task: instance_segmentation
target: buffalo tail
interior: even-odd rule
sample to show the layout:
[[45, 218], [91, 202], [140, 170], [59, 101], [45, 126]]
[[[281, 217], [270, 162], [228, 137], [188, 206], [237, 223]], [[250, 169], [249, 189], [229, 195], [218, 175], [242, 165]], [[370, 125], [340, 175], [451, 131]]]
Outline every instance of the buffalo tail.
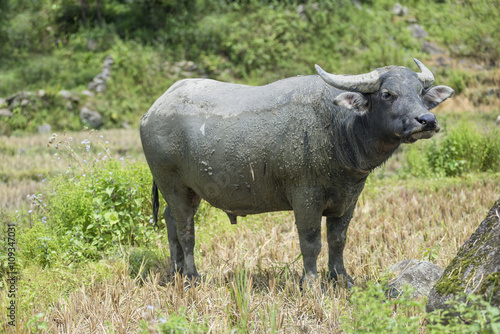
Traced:
[[158, 188], [154, 180], [153, 179], [152, 192], [152, 200], [153, 216], [154, 228], [158, 227], [157, 226], [158, 217], [159, 205], [159, 197]]

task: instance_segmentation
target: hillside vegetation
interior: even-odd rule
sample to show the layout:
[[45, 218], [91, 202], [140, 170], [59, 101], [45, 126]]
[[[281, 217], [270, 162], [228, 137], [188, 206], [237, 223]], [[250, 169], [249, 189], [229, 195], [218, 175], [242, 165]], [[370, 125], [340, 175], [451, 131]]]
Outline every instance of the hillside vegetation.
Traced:
[[[383, 274], [390, 265], [405, 259], [429, 260], [445, 268], [500, 194], [500, 131], [494, 120], [500, 113], [500, 9], [498, 1], [477, 0], [421, 1], [374, 1], [328, 0], [324, 1], [264, 0], [129, 1], [123, 0], [0, 0], [0, 203], [0, 315], [0, 333], [49, 333], [57, 331], [87, 333], [498, 333], [500, 313], [486, 301], [475, 299], [459, 306], [465, 313], [445, 327], [439, 313], [425, 314], [425, 299], [411, 300], [409, 292], [394, 300], [386, 300], [383, 289], [390, 277]], [[164, 220], [153, 229], [150, 192], [152, 180], [142, 152], [138, 131], [141, 116], [174, 81], [186, 77], [204, 77], [259, 86], [289, 76], [313, 74], [315, 62], [330, 72], [355, 74], [394, 64], [417, 70], [412, 58], [418, 58], [434, 72], [437, 84], [450, 85], [457, 94], [435, 111], [443, 130], [433, 138], [402, 147], [386, 164], [372, 173], [358, 202], [348, 235], [345, 256], [346, 268], [356, 281], [357, 288], [349, 291], [327, 282], [327, 233], [322, 234], [322, 249], [318, 263], [322, 287], [300, 289], [302, 262], [293, 213], [282, 212], [248, 216], [231, 225], [224, 213], [203, 202], [197, 212], [195, 260], [202, 277], [198, 285], [186, 290], [181, 277], [169, 274], [170, 257]], [[7, 223], [16, 225], [17, 326], [9, 326], [6, 310], [14, 298], [9, 297]], [[79, 114], [83, 107], [99, 112], [104, 119], [99, 130], [85, 129]], [[109, 55], [114, 60], [103, 91], [88, 88]], [[50, 124], [50, 133], [38, 133], [42, 124]]]
[[[313, 74], [315, 62], [331, 72], [355, 74], [394, 64], [416, 69], [412, 59], [419, 58], [435, 72], [438, 82], [450, 86], [468, 102], [462, 106], [496, 105], [500, 96], [500, 75], [497, 70], [500, 57], [500, 12], [497, 2], [485, 0], [455, 1], [402, 1], [401, 6], [407, 9], [396, 12], [394, 0], [370, 1], [335, 0], [321, 1], [208, 0], [184, 1], [159, 0], [153, 1], [49, 0], [18, 1], [2, 1], [3, 20], [0, 24], [0, 97], [7, 97], [19, 91], [43, 92], [39, 98], [35, 94], [15, 106], [12, 117], [3, 117], [0, 132], [7, 135], [24, 131], [35, 132], [40, 124], [47, 123], [55, 130], [80, 130], [79, 108], [86, 106], [101, 113], [104, 119], [104, 128], [121, 127], [124, 121], [134, 126], [149, 107], [174, 81], [184, 76], [200, 76], [249, 84], [263, 84], [289, 76]], [[91, 97], [80, 94], [99, 72], [106, 55], [112, 55], [114, 63], [106, 91]], [[70, 103], [58, 94], [62, 90], [73, 91], [79, 100]]]

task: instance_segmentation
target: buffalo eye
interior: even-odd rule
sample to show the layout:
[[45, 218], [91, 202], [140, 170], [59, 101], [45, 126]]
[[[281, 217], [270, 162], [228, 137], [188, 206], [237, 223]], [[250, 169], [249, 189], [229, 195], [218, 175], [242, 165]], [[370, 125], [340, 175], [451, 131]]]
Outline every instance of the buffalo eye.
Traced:
[[392, 92], [387, 91], [383, 91], [381, 96], [383, 100], [393, 100], [395, 97], [396, 96], [391, 93]]

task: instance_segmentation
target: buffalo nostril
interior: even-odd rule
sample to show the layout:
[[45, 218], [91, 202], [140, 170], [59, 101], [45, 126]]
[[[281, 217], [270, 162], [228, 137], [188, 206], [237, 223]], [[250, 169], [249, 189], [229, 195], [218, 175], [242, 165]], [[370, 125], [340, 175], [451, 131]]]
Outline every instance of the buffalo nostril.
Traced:
[[432, 114], [425, 114], [416, 118], [416, 120], [421, 124], [425, 126], [423, 127], [430, 128], [435, 127], [435, 126], [437, 122], [436, 117]]

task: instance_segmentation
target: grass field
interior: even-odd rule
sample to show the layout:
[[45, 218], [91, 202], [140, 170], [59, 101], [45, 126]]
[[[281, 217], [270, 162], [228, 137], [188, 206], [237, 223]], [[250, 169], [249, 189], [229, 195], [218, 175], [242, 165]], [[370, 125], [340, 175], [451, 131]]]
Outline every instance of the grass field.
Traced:
[[[237, 225], [231, 225], [224, 213], [203, 203], [197, 216], [196, 262], [201, 275], [201, 282], [195, 288], [185, 289], [180, 277], [168, 274], [170, 266], [166, 230], [161, 230], [149, 247], [121, 246], [111, 254], [102, 255], [101, 260], [76, 263], [55, 262], [46, 266], [24, 260], [19, 280], [17, 333], [32, 332], [99, 333], [163, 332], [224, 333], [339, 333], [355, 323], [356, 305], [350, 304], [350, 292], [334, 287], [326, 280], [327, 260], [326, 232], [318, 263], [323, 289], [311, 287], [301, 290], [299, 283], [302, 272], [302, 262], [297, 233], [291, 213], [285, 212], [256, 215], [240, 219]], [[473, 173], [458, 177], [400, 177], [398, 173], [405, 159], [405, 149], [371, 176], [359, 201], [349, 231], [345, 254], [346, 268], [359, 286], [364, 288], [369, 281], [384, 281], [385, 268], [404, 259], [426, 259], [445, 267], [466, 239], [472, 234], [500, 194], [498, 173]], [[0, 191], [4, 214], [21, 215], [19, 232], [34, 225], [26, 211], [31, 209], [26, 195], [44, 190], [46, 177], [67, 168], [68, 160], [62, 149], [47, 148], [48, 135], [3, 138], [1, 151], [3, 178]], [[113, 130], [93, 133], [94, 138], [101, 140], [114, 158], [140, 162], [145, 166], [137, 130]], [[424, 300], [420, 300], [414, 307], [394, 309], [392, 318], [407, 314], [417, 318], [419, 332], [426, 332]], [[89, 131], [64, 135], [79, 144], [89, 137]], [[8, 300], [6, 290], [0, 289], [0, 308], [5, 310]], [[10, 331], [3, 311], [0, 315], [3, 331]]]
[[[424, 312], [425, 300], [412, 301], [404, 297], [389, 302], [383, 295], [386, 267], [405, 259], [425, 259], [445, 267], [500, 195], [500, 127], [494, 124], [500, 112], [500, 12], [497, 1], [483, 0], [416, 1], [398, 0], [404, 10], [397, 14], [394, 0], [366, 1], [246, 0], [142, 1], [0, 0], [0, 41], [0, 109], [9, 108], [11, 117], [0, 116], [0, 277], [0, 333], [446, 333], [489, 333], [500, 326], [500, 315], [488, 326], [488, 317], [482, 311], [455, 327], [437, 328], [427, 322], [432, 316]], [[344, 258], [347, 270], [361, 290], [335, 289], [327, 280], [327, 245], [325, 235], [318, 265], [323, 286], [300, 288], [302, 261], [292, 212], [283, 212], [245, 217], [232, 226], [224, 213], [203, 202], [197, 214], [195, 260], [202, 279], [196, 286], [186, 290], [181, 278], [169, 275], [170, 259], [165, 228], [155, 232], [151, 225], [150, 175], [141, 149], [138, 127], [142, 115], [173, 82], [182, 78], [206, 76], [218, 80], [259, 86], [286, 77], [313, 74], [315, 62], [332, 73], [360, 74], [391, 64], [417, 70], [413, 57], [422, 60], [436, 76], [436, 85], [449, 85], [456, 95], [434, 110], [443, 130], [434, 138], [401, 147], [389, 161], [372, 173], [358, 203], [349, 231]], [[9, 296], [7, 225], [16, 224], [16, 297]], [[83, 94], [109, 55], [115, 60], [105, 92], [90, 96]], [[80, 109], [85, 106], [102, 114], [106, 131], [81, 131]], [[17, 326], [8, 325], [7, 308], [15, 301]], [[41, 124], [49, 124], [59, 136], [35, 134]], [[11, 105], [7, 97], [22, 91], [34, 93]], [[58, 93], [67, 89], [79, 98], [69, 102]], [[131, 130], [118, 130], [125, 122]]]

